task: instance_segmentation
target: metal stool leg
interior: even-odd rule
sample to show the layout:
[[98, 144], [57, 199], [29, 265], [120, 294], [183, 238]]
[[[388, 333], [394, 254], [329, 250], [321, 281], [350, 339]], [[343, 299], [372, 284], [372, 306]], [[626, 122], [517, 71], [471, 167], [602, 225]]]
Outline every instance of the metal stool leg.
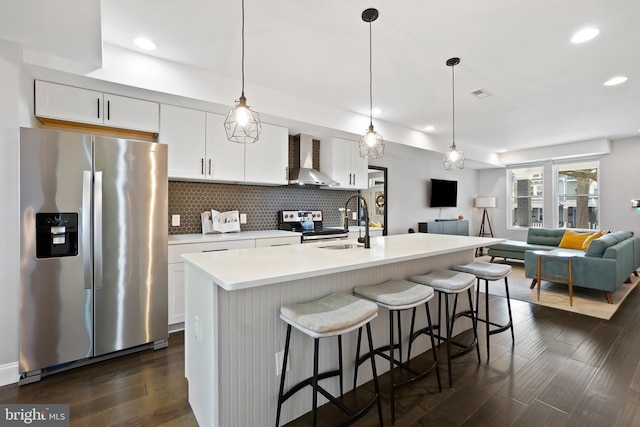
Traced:
[[489, 280], [485, 279], [485, 315], [486, 335], [487, 357], [487, 362], [490, 358], [490, 333], [489, 310], [489, 302], [488, 281]]
[[[382, 427], [383, 425], [382, 409], [381, 402], [378, 380], [376, 367], [375, 362], [375, 355], [373, 345], [370, 323], [366, 324], [370, 356], [370, 359], [373, 377], [375, 394], [377, 398], [377, 403], [379, 418], [379, 425]], [[361, 332], [361, 327], [358, 331]]]
[[276, 418], [276, 427], [279, 427], [279, 423], [280, 419], [283, 400], [284, 389], [286, 368], [287, 364], [289, 349], [291, 333], [291, 325], [288, 325], [287, 330], [285, 347], [281, 374], [281, 378], [278, 399], [278, 404]]
[[319, 338], [314, 338], [314, 358], [313, 377], [311, 383], [313, 392], [312, 403], [312, 426], [316, 427], [317, 423], [317, 408], [318, 386], [318, 373], [319, 351]]
[[509, 290], [507, 277], [504, 278], [505, 282], [505, 287], [507, 302], [508, 311], [510, 328], [511, 330], [512, 342], [512, 346], [515, 346], [515, 340], [513, 323], [512, 312], [510, 302]]
[[[440, 374], [437, 355], [437, 351], [435, 346], [435, 342], [432, 322], [430, 314], [430, 310], [427, 302], [425, 305], [426, 314], [428, 323], [429, 333], [431, 344], [432, 356], [433, 356], [436, 369], [436, 375], [439, 391], [440, 393], [442, 390]], [[407, 362], [409, 359], [409, 353], [408, 355]], [[411, 330], [413, 331], [413, 325]]]

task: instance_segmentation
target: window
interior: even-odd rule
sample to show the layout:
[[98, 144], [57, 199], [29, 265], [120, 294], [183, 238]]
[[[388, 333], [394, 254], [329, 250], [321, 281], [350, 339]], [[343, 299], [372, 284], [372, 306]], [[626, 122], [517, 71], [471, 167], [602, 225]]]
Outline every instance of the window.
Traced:
[[510, 196], [509, 194], [510, 208], [508, 214], [511, 227], [542, 227], [543, 219], [544, 186], [543, 173], [543, 165], [529, 165], [525, 167], [510, 167], [508, 170], [508, 180], [510, 188]]
[[598, 179], [599, 161], [594, 159], [589, 161], [575, 161], [568, 163], [558, 163], [554, 164], [555, 184], [555, 206], [557, 214], [557, 227], [587, 229], [597, 229], [599, 225], [599, 206]]

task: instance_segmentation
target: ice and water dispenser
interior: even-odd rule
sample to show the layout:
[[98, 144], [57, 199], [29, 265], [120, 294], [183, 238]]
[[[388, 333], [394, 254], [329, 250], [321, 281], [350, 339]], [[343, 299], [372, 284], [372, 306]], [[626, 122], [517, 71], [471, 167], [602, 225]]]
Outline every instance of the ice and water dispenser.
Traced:
[[36, 213], [36, 258], [43, 258], [75, 256], [78, 255], [78, 213]]

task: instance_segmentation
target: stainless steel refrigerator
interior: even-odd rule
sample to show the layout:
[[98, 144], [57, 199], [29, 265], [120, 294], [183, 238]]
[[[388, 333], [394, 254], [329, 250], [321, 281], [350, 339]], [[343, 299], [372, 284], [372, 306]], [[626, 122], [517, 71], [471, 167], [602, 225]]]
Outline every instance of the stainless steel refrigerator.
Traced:
[[21, 276], [19, 334], [19, 367], [21, 384], [37, 381], [47, 373], [112, 356], [125, 349], [166, 346], [168, 333], [167, 248], [168, 218], [167, 145], [71, 132], [21, 128], [20, 140]]

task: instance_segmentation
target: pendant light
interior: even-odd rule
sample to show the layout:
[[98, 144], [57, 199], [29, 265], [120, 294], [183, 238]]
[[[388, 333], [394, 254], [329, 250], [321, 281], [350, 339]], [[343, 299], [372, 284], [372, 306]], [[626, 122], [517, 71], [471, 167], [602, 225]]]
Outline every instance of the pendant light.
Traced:
[[369, 86], [370, 104], [370, 124], [368, 129], [361, 137], [359, 143], [359, 148], [360, 156], [367, 159], [372, 158], [378, 158], [382, 156], [384, 152], [384, 141], [382, 136], [374, 130], [372, 119], [372, 54], [371, 31], [371, 22], [375, 21], [379, 15], [378, 10], [374, 8], [370, 8], [362, 11], [362, 21], [369, 23], [369, 54], [370, 58], [369, 65], [369, 72], [370, 82]]
[[245, 21], [244, 0], [242, 0], [242, 88], [241, 95], [239, 99], [229, 112], [224, 123], [226, 133], [228, 140], [238, 143], [248, 144], [255, 143], [259, 138], [261, 130], [261, 125], [258, 113], [249, 106], [246, 102], [246, 98], [244, 94], [244, 57], [245, 45], [244, 41], [245, 25]]
[[460, 58], [455, 57], [447, 60], [446, 65], [451, 67], [452, 73], [452, 109], [453, 113], [452, 128], [452, 144], [449, 150], [446, 154], [443, 161], [445, 170], [453, 169], [451, 168], [464, 169], [464, 162], [465, 158], [463, 153], [457, 149], [455, 142], [455, 82], [454, 67], [460, 63]]

